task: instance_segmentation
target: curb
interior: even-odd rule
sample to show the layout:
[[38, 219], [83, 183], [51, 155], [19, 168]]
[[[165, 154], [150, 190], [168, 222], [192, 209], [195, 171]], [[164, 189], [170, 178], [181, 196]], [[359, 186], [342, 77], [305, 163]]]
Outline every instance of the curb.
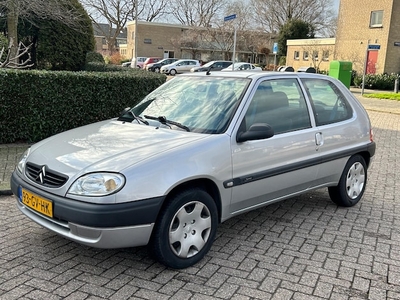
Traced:
[[0, 196], [9, 196], [13, 195], [12, 191], [10, 190], [0, 190]]

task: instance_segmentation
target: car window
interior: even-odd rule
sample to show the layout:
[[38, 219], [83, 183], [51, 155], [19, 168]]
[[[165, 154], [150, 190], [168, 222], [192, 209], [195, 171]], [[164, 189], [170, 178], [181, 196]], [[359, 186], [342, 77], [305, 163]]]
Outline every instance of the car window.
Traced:
[[274, 130], [274, 134], [278, 134], [312, 127], [311, 124], [305, 98], [302, 93], [299, 83], [296, 79], [277, 79], [264, 81], [260, 83], [252, 99], [244, 120], [246, 131], [252, 125], [258, 123], [268, 123]]
[[312, 104], [314, 114], [317, 126], [320, 126], [342, 121], [351, 118], [353, 113], [351, 107], [344, 96], [336, 86], [335, 84], [328, 80], [320, 79], [302, 79], [302, 81]]
[[131, 110], [135, 115], [145, 117], [146, 115], [155, 117], [162, 116], [169, 120], [181, 123], [188, 127], [193, 132], [216, 134], [224, 132], [232, 119], [237, 107], [249, 84], [250, 79], [244, 78], [223, 78], [195, 77], [175, 77], [167, 82], [151, 93], [136, 106]]

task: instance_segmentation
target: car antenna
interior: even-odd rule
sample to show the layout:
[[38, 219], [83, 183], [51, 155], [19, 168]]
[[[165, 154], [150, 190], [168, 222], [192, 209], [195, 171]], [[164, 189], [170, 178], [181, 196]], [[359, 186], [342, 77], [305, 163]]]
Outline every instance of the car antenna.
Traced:
[[206, 75], [210, 75], [211, 73], [210, 72], [212, 68], [211, 66], [210, 66], [207, 71], [206, 74]]

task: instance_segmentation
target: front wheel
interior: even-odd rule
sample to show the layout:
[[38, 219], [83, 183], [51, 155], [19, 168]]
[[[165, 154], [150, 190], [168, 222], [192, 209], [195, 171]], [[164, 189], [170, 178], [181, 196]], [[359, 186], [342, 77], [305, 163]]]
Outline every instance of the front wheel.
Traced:
[[335, 203], [340, 206], [349, 207], [353, 206], [359, 202], [362, 197], [366, 187], [367, 177], [367, 169], [366, 164], [364, 158], [360, 155], [353, 155], [348, 161], [344, 169], [340, 179], [338, 185], [334, 187], [329, 187], [328, 189], [331, 200]]
[[173, 76], [174, 76], [178, 73], [177, 72], [175, 69], [171, 69], [170, 71], [170, 75]]
[[194, 265], [202, 259], [209, 250], [214, 240], [218, 224], [218, 217], [216, 204], [211, 196], [203, 190], [198, 188], [192, 188], [183, 191], [177, 194], [169, 200], [161, 213], [160, 218], [155, 226], [154, 233], [150, 245], [152, 252], [157, 260], [161, 263], [171, 268], [180, 269]]
[[157, 68], [154, 68], [154, 72], [159, 73], [160, 72], [160, 68], [159, 67], [155, 67]]

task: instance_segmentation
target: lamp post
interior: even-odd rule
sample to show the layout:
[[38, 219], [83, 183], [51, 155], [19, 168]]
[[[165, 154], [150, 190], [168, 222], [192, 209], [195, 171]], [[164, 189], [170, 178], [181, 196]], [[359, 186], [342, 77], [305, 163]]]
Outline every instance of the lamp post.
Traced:
[[135, 64], [134, 68], [138, 67], [137, 66], [137, 31], [138, 23], [137, 25], [138, 11], [138, 2], [139, 1], [135, 0], [135, 16], [134, 33], [134, 60]]

